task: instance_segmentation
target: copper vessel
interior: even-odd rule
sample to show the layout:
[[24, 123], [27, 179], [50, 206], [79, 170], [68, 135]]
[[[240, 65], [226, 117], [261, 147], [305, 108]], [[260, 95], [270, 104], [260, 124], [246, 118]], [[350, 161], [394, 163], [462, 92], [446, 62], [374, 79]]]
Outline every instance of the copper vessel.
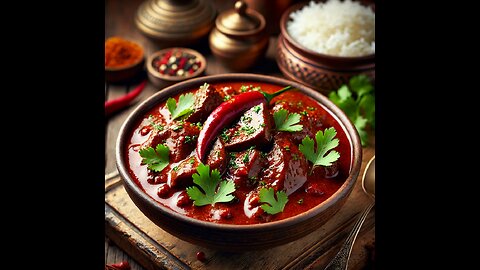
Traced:
[[145, 35], [157, 41], [158, 45], [163, 48], [171, 46], [181, 46], [190, 45], [196, 42], [203, 37], [206, 37], [213, 27], [216, 14], [216, 10], [210, 0], [147, 0], [140, 5], [135, 16], [135, 23], [138, 29]]
[[268, 47], [269, 37], [266, 28], [266, 22], [263, 16], [258, 12], [247, 7], [247, 4], [243, 1], [237, 1], [233, 9], [228, 10], [220, 14], [215, 21], [215, 28], [210, 32], [209, 41], [210, 48], [215, 57], [226, 67], [232, 71], [244, 71], [252, 66], [258, 61], [263, 58]]

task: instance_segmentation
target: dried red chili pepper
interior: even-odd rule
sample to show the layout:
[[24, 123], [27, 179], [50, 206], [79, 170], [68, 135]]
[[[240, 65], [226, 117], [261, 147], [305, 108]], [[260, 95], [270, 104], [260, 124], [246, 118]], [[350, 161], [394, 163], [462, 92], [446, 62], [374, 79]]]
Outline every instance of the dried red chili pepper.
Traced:
[[242, 93], [219, 105], [208, 117], [204, 124], [202, 129], [199, 134], [196, 149], [197, 156], [202, 162], [209, 147], [220, 131], [247, 110], [264, 102], [268, 103], [275, 97], [292, 88], [292, 86], [288, 86], [272, 94], [266, 93], [262, 91], [253, 91]]
[[123, 262], [113, 264], [109, 264], [105, 265], [105, 270], [130, 270], [131, 268], [128, 262], [129, 261], [121, 261]]
[[117, 111], [129, 105], [143, 90], [146, 84], [147, 80], [144, 80], [143, 82], [132, 91], [131, 91], [125, 95], [115, 99], [106, 101], [105, 104], [105, 116], [108, 116]]

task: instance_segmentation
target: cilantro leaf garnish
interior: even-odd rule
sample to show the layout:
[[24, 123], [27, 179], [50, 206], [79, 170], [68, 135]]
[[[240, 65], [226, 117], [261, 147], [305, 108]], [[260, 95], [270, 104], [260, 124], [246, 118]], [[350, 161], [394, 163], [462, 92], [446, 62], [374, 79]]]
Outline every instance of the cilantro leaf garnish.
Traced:
[[194, 206], [201, 206], [209, 204], [213, 205], [219, 202], [228, 202], [234, 199], [234, 196], [229, 194], [235, 191], [235, 184], [231, 181], [221, 181], [220, 173], [217, 169], [213, 169], [210, 174], [210, 166], [200, 163], [196, 170], [197, 170], [197, 173], [193, 174], [193, 182], [203, 190], [201, 190], [196, 186], [187, 187], [186, 191], [188, 195], [194, 202]]
[[167, 107], [171, 114], [172, 118], [172, 120], [189, 113], [193, 110], [193, 107], [195, 100], [193, 93], [189, 93], [187, 94], [183, 94], [179, 96], [178, 103], [177, 103], [174, 98], [169, 98], [166, 103]]
[[[316, 133], [315, 137], [317, 145], [316, 152], [314, 149], [314, 141], [308, 135], [304, 138], [299, 146], [299, 150], [304, 154], [307, 159], [313, 163], [313, 167], [312, 168], [319, 165], [324, 166], [331, 166], [334, 161], [338, 160], [340, 154], [336, 151], [332, 149], [338, 146], [339, 142], [338, 138], [333, 139], [337, 133], [335, 128], [331, 127], [324, 130], [324, 133], [320, 130]], [[328, 154], [326, 153], [331, 150]]]
[[351, 78], [349, 82], [349, 86], [343, 85], [336, 91], [330, 92], [329, 97], [336, 105], [342, 109], [349, 118], [355, 125], [361, 139], [362, 145], [366, 147], [368, 140], [368, 134], [366, 130], [366, 123], [370, 124], [373, 129], [375, 129], [375, 93], [374, 88], [367, 76], [363, 75], [358, 75]]
[[162, 144], [158, 144], [155, 149], [150, 146], [139, 150], [139, 153], [142, 158], [142, 163], [147, 165], [148, 169], [158, 172], [162, 171], [169, 163], [169, 148]]
[[273, 115], [277, 131], [285, 131], [292, 132], [301, 131], [303, 127], [303, 125], [297, 125], [300, 121], [301, 116], [297, 113], [292, 113], [288, 114], [289, 112], [285, 109], [281, 109], [276, 112]]
[[276, 194], [276, 198], [277, 196], [276, 200], [274, 194], [274, 189], [272, 188], [266, 188], [264, 187], [260, 189], [259, 194], [259, 202], [265, 203], [261, 205], [262, 209], [267, 213], [272, 215], [278, 213], [283, 212], [285, 206], [288, 201], [288, 197], [284, 191], [277, 191]]

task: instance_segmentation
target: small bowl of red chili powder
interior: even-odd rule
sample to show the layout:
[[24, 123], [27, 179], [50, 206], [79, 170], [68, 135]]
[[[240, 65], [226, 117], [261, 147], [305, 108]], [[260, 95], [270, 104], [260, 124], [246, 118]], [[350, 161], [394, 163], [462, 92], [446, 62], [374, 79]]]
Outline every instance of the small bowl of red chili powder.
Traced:
[[203, 75], [206, 68], [206, 60], [203, 55], [196, 51], [191, 49], [179, 47], [175, 47], [173, 48], [167, 48], [156, 52], [149, 56], [147, 62], [147, 68], [149, 80], [158, 87], [163, 87], [178, 82]]
[[132, 79], [138, 75], [143, 70], [144, 64], [144, 48], [137, 43], [120, 37], [113, 36], [105, 40], [105, 81], [116, 83], [119, 82], [124, 82]]

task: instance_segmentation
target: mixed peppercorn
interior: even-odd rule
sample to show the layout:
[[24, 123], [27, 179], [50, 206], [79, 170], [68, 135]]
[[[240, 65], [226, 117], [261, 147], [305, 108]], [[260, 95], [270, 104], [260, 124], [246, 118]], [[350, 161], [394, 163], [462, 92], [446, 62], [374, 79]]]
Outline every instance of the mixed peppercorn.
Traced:
[[198, 57], [194, 55], [179, 49], [173, 49], [168, 51], [163, 55], [158, 57], [153, 60], [152, 64], [156, 71], [163, 75], [176, 76], [188, 77], [200, 68], [202, 64]]

